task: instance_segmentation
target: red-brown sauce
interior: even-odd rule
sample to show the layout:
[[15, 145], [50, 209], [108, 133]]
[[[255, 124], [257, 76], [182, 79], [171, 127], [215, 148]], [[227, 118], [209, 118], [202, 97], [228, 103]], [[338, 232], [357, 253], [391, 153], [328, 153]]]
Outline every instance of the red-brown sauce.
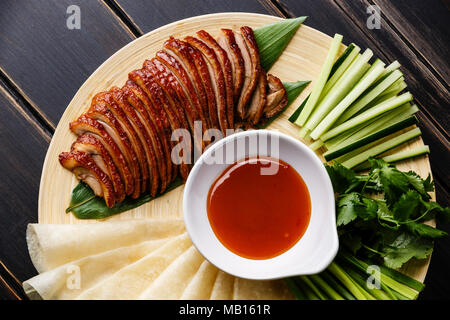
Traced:
[[[253, 259], [268, 259], [281, 254], [291, 248], [303, 235], [309, 223], [311, 211], [310, 195], [306, 185], [299, 173], [287, 163], [278, 159], [267, 157], [247, 158], [230, 165], [216, 180], [210, 188], [207, 200], [207, 211], [209, 220], [213, 230], [221, 243], [231, 251], [243, 257]], [[278, 165], [278, 170], [272, 175], [262, 174], [263, 170]]]

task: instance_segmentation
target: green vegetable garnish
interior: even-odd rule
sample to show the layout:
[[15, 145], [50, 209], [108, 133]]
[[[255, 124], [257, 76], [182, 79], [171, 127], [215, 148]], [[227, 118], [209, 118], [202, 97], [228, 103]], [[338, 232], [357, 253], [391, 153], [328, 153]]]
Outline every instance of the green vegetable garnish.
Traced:
[[434, 190], [434, 186], [429, 176], [424, 180], [414, 172], [401, 172], [394, 166], [380, 159], [369, 159], [371, 166], [368, 175], [359, 175], [338, 163], [326, 166], [335, 190], [338, 194], [337, 205], [337, 222], [342, 243], [351, 251], [357, 254], [362, 253], [365, 257], [380, 258], [386, 266], [393, 268], [399, 268], [412, 258], [424, 259], [431, 253], [433, 246], [433, 240], [448, 235], [443, 231], [422, 223], [436, 217], [447, 220], [450, 215], [450, 208], [443, 208], [435, 202], [431, 201], [429, 193]]

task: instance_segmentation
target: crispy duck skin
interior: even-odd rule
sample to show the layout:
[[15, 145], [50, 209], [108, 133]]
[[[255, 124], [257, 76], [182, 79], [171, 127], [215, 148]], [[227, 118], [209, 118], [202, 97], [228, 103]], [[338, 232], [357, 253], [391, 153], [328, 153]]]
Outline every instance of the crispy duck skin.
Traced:
[[[156, 109], [159, 110], [161, 116], [164, 120], [169, 125], [168, 130], [168, 134], [169, 142], [171, 147], [170, 150], [177, 144], [171, 138], [173, 130], [180, 128], [180, 124], [175, 112], [159, 84], [155, 78], [146, 68], [140, 69], [144, 75], [145, 73], [145, 87], [148, 91], [153, 102]], [[178, 167], [175, 162], [171, 158], [172, 170], [172, 174], [170, 178], [170, 182], [174, 180], [178, 174]]]
[[233, 86], [233, 100], [235, 104], [238, 101], [244, 81], [245, 75], [245, 69], [243, 57], [238, 45], [237, 44], [235, 39], [234, 32], [230, 29], [221, 29], [222, 34], [218, 38], [218, 42], [220, 46], [224, 48], [228, 55], [229, 60], [232, 62]]
[[132, 197], [137, 198], [140, 192], [141, 186], [141, 181], [138, 158], [127, 135], [115, 115], [110, 111], [108, 106], [106, 103], [99, 101], [94, 103], [94, 100], [86, 115], [102, 124], [105, 129], [117, 145], [124, 156], [132, 173], [134, 183], [134, 187]]
[[216, 101], [218, 120], [220, 129], [224, 135], [228, 126], [227, 120], [226, 97], [226, 93], [225, 82], [223, 72], [218, 59], [214, 51], [206, 44], [202, 41], [193, 37], [189, 36], [184, 39], [191, 45], [202, 53], [207, 63], [215, 95]]
[[195, 89], [187, 73], [177, 60], [165, 51], [158, 51], [156, 54], [156, 58], [168, 68], [175, 75], [182, 87], [185, 92], [186, 96], [190, 102], [194, 107], [197, 113], [198, 117], [197, 121], [201, 121], [203, 133], [210, 128], [208, 119], [204, 113]]
[[134, 81], [138, 85], [141, 90], [140, 92], [136, 91], [136, 93], [144, 104], [152, 119], [158, 119], [155, 123], [157, 126], [164, 149], [166, 161], [166, 176], [167, 186], [172, 180], [172, 175], [173, 165], [171, 159], [171, 143], [170, 139], [171, 135], [171, 131], [170, 124], [164, 111], [161, 106], [159, 101], [155, 97], [152, 87], [153, 83], [147, 78], [147, 74], [140, 70], [135, 70], [129, 73], [129, 79]]
[[268, 91], [266, 104], [263, 111], [266, 118], [270, 118], [282, 111], [287, 104], [287, 94], [285, 89], [280, 79], [268, 73], [267, 79], [268, 85]]
[[178, 80], [172, 72], [162, 63], [157, 59], [154, 58], [143, 63], [145, 68], [154, 74], [160, 84], [164, 86], [164, 90], [166, 90], [174, 100], [178, 102], [175, 111], [180, 122], [183, 128], [185, 128], [193, 130], [194, 126], [194, 122], [197, 117], [196, 111], [193, 107], [189, 102]]
[[81, 180], [88, 184], [97, 196], [104, 198], [106, 205], [110, 208], [114, 206], [115, 202], [115, 194], [113, 185], [106, 173], [101, 170], [89, 154], [79, 151], [74, 150], [70, 152], [64, 152], [59, 155], [59, 161], [63, 167], [71, 171]]
[[241, 120], [244, 120], [247, 113], [246, 107], [256, 87], [259, 77], [261, 66], [260, 67], [259, 53], [253, 33], [252, 29], [248, 27], [240, 27], [241, 34], [235, 32], [235, 38], [244, 60], [245, 70], [245, 77], [243, 87], [238, 101], [237, 108], [238, 115], [240, 116]]
[[217, 57], [221, 67], [224, 79], [225, 88], [226, 94], [226, 98], [227, 128], [233, 128], [234, 124], [234, 110], [233, 87], [233, 81], [232, 64], [224, 48], [222, 48], [216, 40], [207, 32], [203, 30], [197, 32], [198, 37], [202, 40], [212, 49], [213, 49]]
[[[129, 103], [126, 98], [123, 91], [115, 86], [110, 89], [110, 92], [115, 102], [123, 111], [126, 115], [129, 121], [137, 135], [142, 146], [145, 158], [145, 161], [148, 167], [146, 169], [148, 176], [148, 184], [150, 189], [150, 193], [153, 197], [157, 194], [158, 184], [158, 180], [157, 166], [155, 157], [154, 152], [151, 141], [146, 129], [141, 119], [138, 115], [133, 107]], [[146, 190], [143, 186], [142, 190]]]
[[[114, 86], [107, 91], [95, 95], [88, 110], [76, 120], [70, 123], [70, 130], [78, 136], [70, 151], [61, 153], [59, 159], [61, 164], [90, 186], [96, 195], [104, 197], [108, 208], [122, 201], [126, 196], [137, 198], [143, 193], [147, 192], [154, 196], [165, 191], [178, 174], [186, 181], [192, 166], [193, 151], [203, 151], [210, 141], [226, 135], [227, 129], [253, 128], [280, 112], [288, 104], [286, 91], [279, 78], [270, 74], [266, 75], [260, 64], [258, 48], [251, 27], [241, 27], [239, 33], [228, 29], [222, 29], [217, 40], [204, 30], [197, 31], [196, 37], [187, 36], [182, 40], [170, 37], [154, 57], [145, 60], [141, 69], [136, 69], [128, 74], [128, 79], [122, 88]], [[180, 128], [191, 135], [174, 136], [180, 141], [172, 141], [172, 132]], [[172, 158], [177, 151], [183, 160]], [[209, 129], [214, 129], [209, 136], [205, 134]], [[200, 134], [203, 139], [191, 139]], [[198, 121], [203, 128], [199, 133]]]
[[189, 53], [188, 48], [186, 43], [172, 37], [164, 43], [164, 48], [167, 53], [172, 57], [183, 67], [190, 79], [193, 85], [198, 97], [200, 103], [202, 107], [202, 110], [207, 122], [209, 127], [213, 127], [207, 116], [208, 112], [208, 102], [207, 95], [204, 89], [201, 78], [199, 74], [192, 56]]
[[250, 102], [247, 116], [248, 120], [252, 125], [256, 125], [260, 120], [263, 113], [264, 108], [266, 104], [267, 96], [266, 90], [267, 84], [267, 80], [265, 71], [261, 70], [257, 87]]
[[117, 145], [101, 123], [83, 114], [76, 120], [70, 123], [70, 130], [77, 135], [81, 135], [87, 132], [93, 134], [100, 140], [111, 156], [118, 170], [125, 188], [126, 195], [131, 195], [134, 190], [134, 179], [130, 169], [129, 168], [124, 156]]
[[125, 192], [121, 177], [112, 158], [106, 149], [98, 138], [93, 134], [89, 133], [85, 133], [77, 137], [79, 138], [72, 144], [71, 151], [78, 151], [86, 153], [90, 155], [94, 161], [108, 176], [113, 184], [114, 190], [115, 202], [121, 202], [125, 197]]
[[116, 101], [111, 90], [108, 92], [102, 92], [93, 97], [92, 104], [101, 103], [106, 103], [106, 106], [110, 112], [114, 115], [118, 122], [127, 139], [123, 139], [125, 147], [130, 148], [131, 146], [131, 154], [133, 157], [133, 151], [137, 160], [139, 172], [136, 170], [139, 176], [136, 178], [140, 183], [139, 192], [136, 192], [136, 197], [142, 192], [147, 190], [149, 175], [148, 166], [144, 149], [135, 129], [131, 123], [132, 121]]
[[[168, 118], [171, 128], [172, 132], [178, 129], [185, 129], [187, 124], [179, 119], [177, 109], [181, 107], [181, 105], [176, 95], [172, 90], [171, 86], [168, 84], [164, 74], [160, 74], [153, 64], [151, 60], [146, 60], [144, 63], [144, 68], [150, 75], [155, 81], [159, 86], [160, 90], [157, 90], [158, 99], [160, 100]], [[187, 179], [188, 172], [190, 171], [190, 167], [184, 162], [184, 163], [178, 165], [178, 168], [182, 177]], [[182, 141], [181, 143], [187, 145], [185, 146], [190, 146], [190, 140], [188, 141]], [[172, 149], [173, 151], [173, 146], [179, 141], [173, 141], [172, 137], [171, 135]], [[172, 162], [177, 163], [177, 161], [174, 161], [172, 151], [171, 156]]]
[[162, 143], [157, 129], [156, 120], [152, 119], [143, 102], [139, 98], [135, 92], [141, 92], [144, 94], [138, 86], [134, 82], [129, 80], [122, 89], [127, 99], [130, 104], [136, 111], [137, 115], [141, 118], [142, 122], [146, 129], [152, 145], [157, 166], [157, 175], [154, 175], [154, 178], [159, 180], [160, 184], [160, 192], [164, 191], [167, 185], [166, 176], [166, 162], [163, 144]]
[[[172, 75], [160, 71], [160, 70], [154, 63], [154, 61], [159, 62], [157, 59], [153, 59], [144, 61], [144, 67], [154, 78], [160, 86], [163, 92], [160, 97], [166, 110], [172, 130], [181, 129], [188, 129], [188, 125], [182, 109], [182, 103], [180, 102], [176, 93], [169, 82]], [[187, 159], [180, 164], [180, 172], [183, 179], [186, 180], [191, 167], [190, 165], [191, 161], [191, 153], [186, 154]], [[182, 150], [191, 150], [191, 138], [187, 139], [184, 139], [180, 142], [183, 146]], [[182, 154], [182, 159], [186, 155]]]
[[[195, 119], [198, 119], [197, 112], [194, 107], [189, 101], [181, 85], [178, 80], [172, 72], [167, 67], [167, 66], [157, 59], [151, 59], [153, 69], [155, 69], [154, 72], [158, 72], [158, 75], [165, 78], [166, 82], [170, 87], [166, 87], [166, 90], [174, 97], [174, 102], [178, 100], [177, 108], [176, 108], [178, 117], [182, 123], [184, 123], [183, 128], [190, 130], [189, 133], [194, 132], [195, 128], [195, 124], [194, 123]], [[190, 139], [191, 141], [190, 147], [186, 146], [191, 150], [190, 154], [186, 155], [186, 158], [192, 160], [192, 151], [191, 147], [195, 145], [195, 147], [199, 153], [204, 149], [204, 144], [203, 139], [192, 139], [195, 138], [191, 135]], [[144, 67], [150, 67], [145, 64], [144, 62]]]
[[213, 86], [208, 65], [203, 56], [201, 52], [188, 43], [184, 41], [187, 47], [187, 49], [192, 58], [194, 62], [201, 79], [205, 92], [207, 96], [208, 106], [206, 115], [209, 115], [209, 119], [210, 123], [213, 128], [219, 128], [219, 124], [218, 120], [216, 100]]
[[[174, 97], [174, 103], [176, 99], [178, 102], [176, 109], [177, 115], [183, 127], [183, 128], [190, 129], [190, 132], [194, 132], [194, 121], [198, 118], [197, 113], [193, 106], [189, 101], [181, 85], [178, 80], [168, 68], [162, 63], [157, 59], [151, 59], [152, 66], [155, 70], [152, 71], [158, 72], [158, 75], [166, 80], [164, 83], [170, 85], [170, 89], [169, 87], [164, 88]], [[197, 150], [203, 150], [204, 146], [203, 141], [195, 141]], [[149, 67], [144, 62], [144, 67]]]

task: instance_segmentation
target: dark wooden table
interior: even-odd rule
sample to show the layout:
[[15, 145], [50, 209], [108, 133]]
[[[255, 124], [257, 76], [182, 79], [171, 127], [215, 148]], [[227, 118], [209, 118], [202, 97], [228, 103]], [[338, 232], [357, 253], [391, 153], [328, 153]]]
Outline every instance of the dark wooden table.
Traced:
[[[343, 34], [346, 43], [355, 42], [363, 48], [369, 47], [387, 63], [399, 59], [407, 82], [420, 108], [419, 117], [424, 140], [431, 148], [431, 163], [436, 185], [437, 199], [443, 205], [449, 206], [450, 175], [449, 160], [449, 92], [450, 72], [449, 1], [445, 0], [279, 0], [103, 0], [2, 0], [0, 4], [0, 151], [0, 299], [25, 299], [20, 283], [36, 274], [28, 255], [25, 239], [25, 230], [28, 223], [37, 221], [37, 207], [40, 175], [46, 151], [55, 128], [66, 107], [80, 86], [101, 63], [126, 44], [145, 33], [173, 21], [201, 14], [236, 11], [262, 13], [284, 17], [309, 16], [305, 24], [332, 36], [335, 32]], [[420, 299], [450, 298], [450, 237], [436, 242], [435, 248], [424, 291]], [[375, 4], [381, 11], [381, 28], [372, 30], [367, 27], [367, 7]], [[71, 16], [70, 5], [78, 5], [81, 14], [80, 28], [70, 29]], [[450, 226], [443, 227], [450, 233]]]

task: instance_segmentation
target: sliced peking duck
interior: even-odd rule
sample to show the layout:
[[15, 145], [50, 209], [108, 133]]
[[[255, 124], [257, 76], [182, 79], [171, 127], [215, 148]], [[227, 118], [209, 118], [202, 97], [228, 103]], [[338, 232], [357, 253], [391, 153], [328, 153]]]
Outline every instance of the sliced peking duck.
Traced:
[[209, 144], [226, 135], [234, 129], [255, 127], [283, 110], [287, 103], [286, 90], [278, 78], [265, 72], [260, 64], [259, 52], [252, 28], [243, 26], [237, 31], [222, 28], [216, 38], [204, 30], [198, 31], [195, 36], [188, 36], [183, 39], [169, 38], [155, 56], [144, 61], [142, 68], [131, 71], [123, 88], [115, 87], [95, 95], [87, 111], [70, 124], [70, 130], [78, 136], [69, 152], [63, 152], [58, 156], [61, 165], [72, 172], [91, 187], [96, 196], [103, 197], [107, 206], [112, 207], [127, 197], [136, 198], [147, 193], [153, 196], [164, 192], [178, 175], [185, 181], [195, 159]]

